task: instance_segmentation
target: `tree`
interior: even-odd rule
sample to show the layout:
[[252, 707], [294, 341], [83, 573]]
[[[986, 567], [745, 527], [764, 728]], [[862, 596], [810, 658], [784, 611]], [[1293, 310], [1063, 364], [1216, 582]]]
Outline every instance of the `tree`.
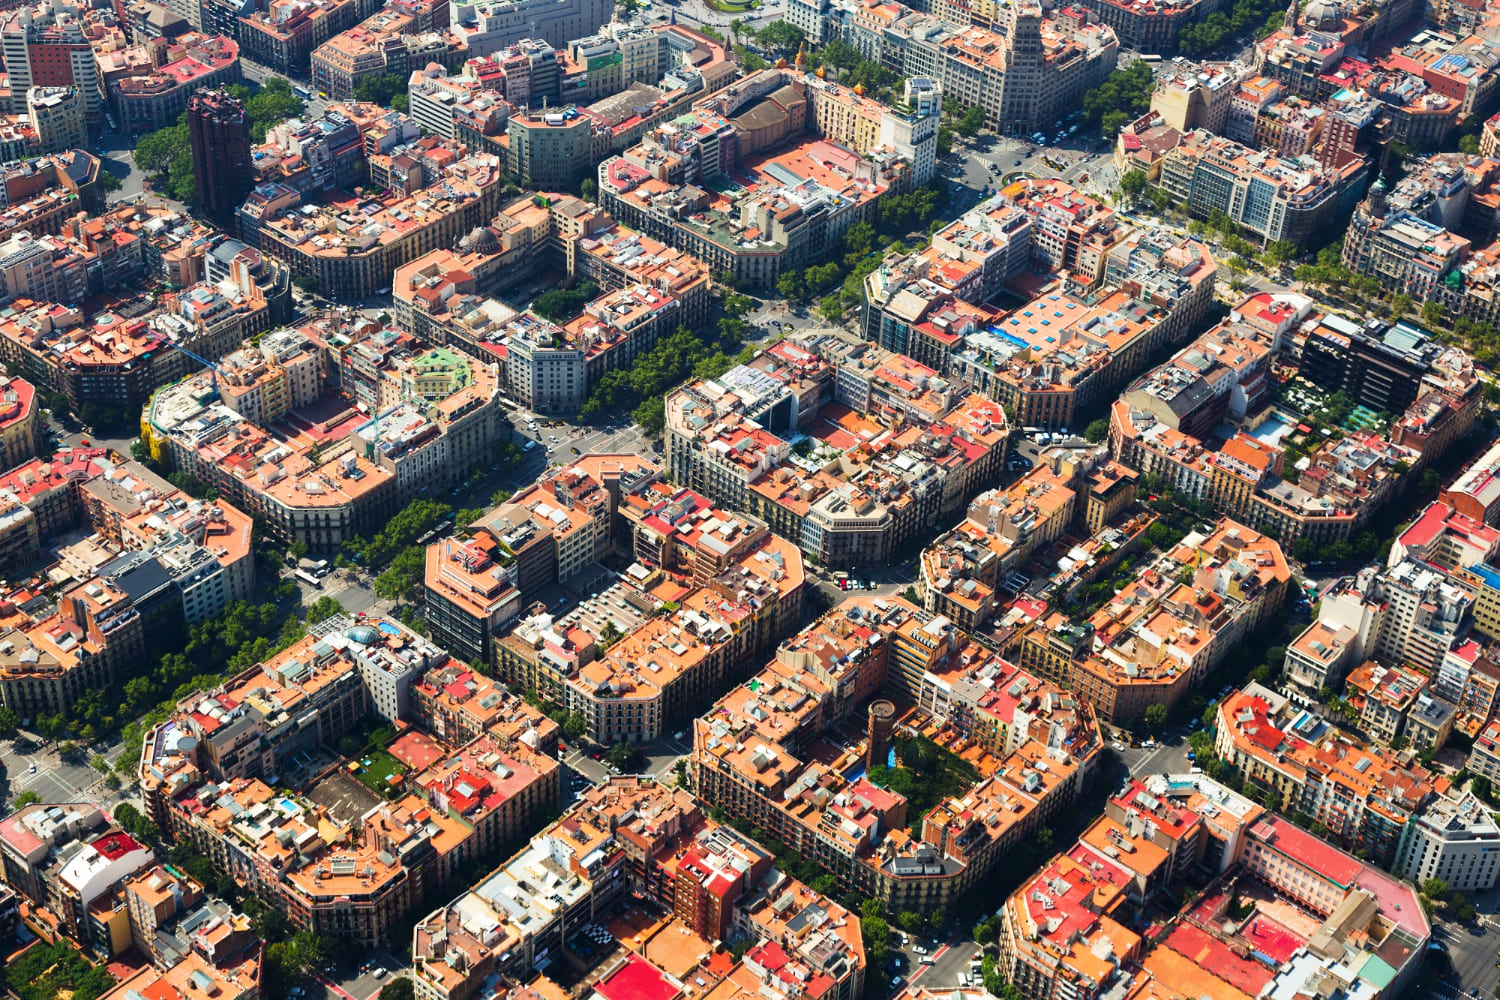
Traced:
[[40, 797], [36, 791], [29, 789], [22, 792], [14, 799], [12, 804], [13, 808], [18, 810], [28, 805], [35, 804], [40, 801]]
[[983, 107], [977, 104], [965, 110], [955, 126], [957, 132], [967, 138], [971, 138], [979, 134], [985, 123], [985, 115]]
[[638, 748], [631, 744], [621, 741], [614, 744], [604, 757], [621, 772], [627, 772], [633, 769], [637, 762], [640, 754]]
[[1441, 878], [1433, 877], [1425, 880], [1421, 883], [1420, 890], [1422, 894], [1437, 903], [1446, 902], [1450, 891], [1448, 883]]
[[623, 634], [612, 618], [605, 622], [600, 631], [599, 641], [599, 645], [607, 649], [622, 638]]
[[760, 56], [743, 45], [735, 45], [731, 46], [736, 56], [736, 60], [745, 72], [752, 72], [767, 68], [771, 65]]
[[947, 155], [952, 152], [954, 143], [953, 138], [954, 134], [952, 129], [945, 125], [941, 125], [938, 130], [936, 144], [938, 155]]
[[354, 94], [356, 100], [375, 104], [384, 107], [393, 107], [393, 99], [397, 96], [406, 96], [408, 85], [407, 78], [401, 73], [386, 73], [363, 78], [355, 85]]
[[98, 184], [103, 192], [110, 193], [116, 192], [122, 189], [123, 183], [119, 177], [113, 173], [107, 170], [101, 169], [98, 178]]
[[876, 914], [861, 917], [861, 930], [866, 948], [868, 964], [873, 968], [882, 968], [888, 954], [890, 935], [889, 926], [884, 918]]
[[820, 300], [818, 308], [819, 314], [826, 320], [830, 322], [838, 322], [842, 317], [844, 311], [841, 297], [837, 295], [829, 295]]
[[1148, 180], [1145, 172], [1138, 170], [1131, 170], [1121, 176], [1119, 180], [1119, 188], [1122, 194], [1126, 196], [1127, 202], [1132, 202], [1143, 194], [1147, 188]]
[[1300, 251], [1297, 245], [1290, 241], [1274, 241], [1266, 247], [1265, 255], [1270, 262], [1279, 266], [1287, 263], [1295, 259]]
[[597, 182], [592, 178], [585, 177], [580, 184], [580, 195], [584, 201], [592, 203], [597, 200]]
[[191, 164], [191, 151], [185, 119], [176, 125], [170, 126], [144, 136], [137, 140], [134, 155], [135, 166], [159, 179], [166, 178], [174, 161], [186, 157]]
[[1458, 141], [1458, 147], [1460, 152], [1470, 155], [1477, 155], [1479, 152], [1479, 140], [1477, 135], [1469, 134], [1460, 137]]
[[0, 736], [8, 737], [14, 735], [20, 725], [21, 719], [19, 715], [8, 706], [0, 706]]
[[390, 567], [376, 578], [374, 588], [377, 596], [385, 600], [398, 601], [409, 600], [425, 573], [426, 558], [425, 549], [417, 546], [407, 546], [391, 562]]
[[898, 916], [898, 922], [903, 929], [909, 932], [915, 932], [925, 925], [925, 919], [919, 912], [909, 910], [901, 912]]
[[1091, 443], [1101, 443], [1108, 437], [1109, 429], [1109, 424], [1107, 420], [1101, 418], [1093, 421], [1087, 426], [1084, 432], [1085, 439]]
[[311, 275], [299, 275], [292, 279], [292, 284], [297, 288], [308, 294], [316, 294], [319, 288], [319, 283], [317, 278]]
[[1088, 91], [1084, 96], [1080, 106], [1086, 120], [1091, 124], [1099, 124], [1107, 135], [1118, 131], [1120, 127], [1147, 111], [1155, 84], [1155, 77], [1150, 65], [1139, 60], [1123, 70], [1117, 69], [1101, 84]]
[[782, 297], [794, 301], [801, 301], [806, 297], [801, 273], [794, 270], [786, 270], [778, 278], [776, 286], [778, 292]]
[[158, 845], [160, 841], [160, 832], [155, 823], [142, 813], [132, 803], [126, 802], [116, 807], [113, 812], [114, 821], [127, 833], [142, 843], [153, 846]]
[[379, 993], [380, 1000], [414, 1000], [414, 989], [411, 979], [406, 976], [402, 976], [391, 980], [382, 987]]
[[575, 741], [581, 739], [586, 735], [588, 727], [586, 718], [581, 712], [573, 712], [568, 717], [562, 728], [565, 736], [570, 740]]
[[555, 323], [563, 323], [576, 317], [587, 303], [598, 295], [598, 288], [592, 281], [583, 281], [573, 288], [557, 288], [543, 294], [533, 301], [531, 311], [543, 318]]
[[[284, 77], [271, 76], [266, 79], [258, 91], [251, 95], [248, 88], [229, 88], [244, 102], [247, 121], [252, 141], [256, 143], [264, 142], [267, 130], [274, 125], [303, 114], [305, 103], [296, 96], [291, 85]], [[401, 91], [405, 89], [405, 81], [398, 76]]]
[[734, 320], [741, 320], [755, 308], [755, 302], [750, 296], [735, 292], [731, 292], [723, 297], [721, 304], [721, 310], [727, 318]]
[[1447, 317], [1446, 307], [1440, 302], [1435, 300], [1424, 303], [1420, 311], [1420, 316], [1422, 324], [1430, 328], [1445, 324]]
[[328, 595], [321, 595], [308, 606], [306, 617], [306, 621], [310, 623], [318, 623], [342, 614], [346, 611], [337, 599]]
[[1167, 722], [1167, 711], [1165, 706], [1159, 703], [1148, 706], [1144, 714], [1146, 725], [1153, 730], [1159, 729]]
[[756, 33], [755, 38], [763, 47], [784, 52], [792, 52], [801, 48], [806, 39], [804, 31], [786, 20], [774, 21]]

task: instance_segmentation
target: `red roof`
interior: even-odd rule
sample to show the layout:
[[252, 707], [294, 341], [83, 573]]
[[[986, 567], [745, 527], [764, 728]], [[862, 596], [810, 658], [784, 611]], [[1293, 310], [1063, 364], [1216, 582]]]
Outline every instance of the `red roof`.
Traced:
[[1351, 887], [1364, 868], [1358, 860], [1290, 822], [1272, 815], [1251, 829], [1251, 835], [1286, 856], [1341, 886]]
[[1435, 501], [1427, 507], [1419, 517], [1400, 537], [1401, 543], [1406, 546], [1426, 546], [1442, 534], [1448, 511], [1446, 506]]
[[95, 841], [92, 846], [104, 857], [108, 860], [113, 861], [133, 851], [141, 849], [141, 845], [123, 831], [106, 835]]
[[1165, 946], [1193, 962], [1203, 969], [1249, 996], [1258, 996], [1264, 986], [1274, 978], [1273, 970], [1257, 961], [1240, 957], [1228, 945], [1190, 924], [1181, 922], [1163, 942]]
[[679, 992], [659, 970], [638, 955], [630, 954], [624, 965], [606, 979], [597, 984], [596, 989], [607, 1000], [673, 1000]]

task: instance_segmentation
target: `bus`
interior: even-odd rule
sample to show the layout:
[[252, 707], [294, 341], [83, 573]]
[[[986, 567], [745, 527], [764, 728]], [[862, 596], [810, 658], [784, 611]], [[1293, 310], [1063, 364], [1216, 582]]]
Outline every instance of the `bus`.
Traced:
[[293, 87], [295, 95], [305, 100], [311, 100], [312, 94], [308, 88], [298, 85]]
[[322, 585], [321, 580], [313, 574], [301, 569], [294, 570], [294, 576], [298, 579], [316, 589], [321, 589]]

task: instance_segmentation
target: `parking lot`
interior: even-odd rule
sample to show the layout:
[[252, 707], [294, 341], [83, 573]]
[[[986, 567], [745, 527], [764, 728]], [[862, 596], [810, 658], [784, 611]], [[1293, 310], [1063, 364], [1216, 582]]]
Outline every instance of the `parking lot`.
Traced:
[[314, 975], [314, 982], [292, 990], [302, 989], [302, 993], [291, 992], [292, 1000], [359, 1000], [369, 1000], [394, 979], [409, 974], [409, 966], [394, 955], [383, 951], [370, 952], [359, 948], [338, 956], [346, 961], [336, 961]]
[[895, 974], [890, 981], [894, 992], [904, 989], [907, 984], [931, 990], [948, 990], [981, 983], [978, 961], [980, 949], [973, 941], [956, 934], [948, 940], [936, 940], [903, 933], [901, 937], [903, 944], [891, 950], [893, 959], [897, 964]]

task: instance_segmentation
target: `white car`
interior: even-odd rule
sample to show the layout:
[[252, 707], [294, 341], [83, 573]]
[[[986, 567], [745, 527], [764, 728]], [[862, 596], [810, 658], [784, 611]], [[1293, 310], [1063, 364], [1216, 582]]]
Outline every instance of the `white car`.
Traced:
[[374, 978], [379, 979], [383, 978], [387, 974], [387, 970], [382, 966], [372, 970], [371, 974]]

